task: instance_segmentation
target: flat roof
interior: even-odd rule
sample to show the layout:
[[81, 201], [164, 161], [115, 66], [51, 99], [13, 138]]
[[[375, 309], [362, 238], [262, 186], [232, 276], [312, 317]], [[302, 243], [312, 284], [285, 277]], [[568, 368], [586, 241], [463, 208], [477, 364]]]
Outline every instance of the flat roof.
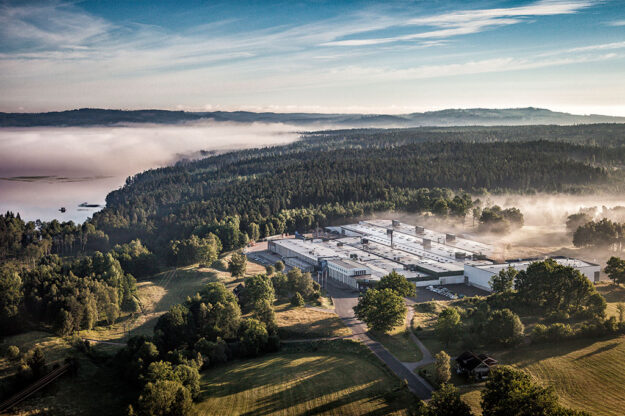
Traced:
[[348, 259], [327, 259], [328, 263], [332, 263], [346, 268], [349, 269], [365, 269], [368, 267], [362, 263], [353, 261]]
[[276, 244], [291, 250], [301, 255], [318, 257], [332, 257], [336, 255], [334, 251], [330, 248], [317, 243], [321, 241], [316, 242], [313, 240], [306, 240], [290, 238], [290, 239], [273, 240], [272, 243]]
[[386, 229], [391, 228], [396, 232], [418, 238], [419, 241], [425, 238], [431, 240], [433, 245], [438, 244], [448, 249], [451, 248], [476, 254], [480, 254], [488, 256], [493, 254], [495, 250], [494, 246], [473, 240], [454, 233], [456, 239], [452, 241], [446, 241], [446, 233], [440, 232], [423, 227], [424, 233], [417, 234], [414, 225], [399, 222], [399, 225], [394, 227], [391, 220], [371, 220], [369, 221], [361, 221], [361, 223], [365, 223], [369, 225]]
[[[524, 270], [531, 264], [538, 261], [542, 261], [545, 259], [527, 259], [529, 260], [516, 261], [487, 265], [472, 266], [479, 269], [495, 273], [507, 268], [512, 267], [519, 271]], [[569, 266], [577, 269], [587, 267], [600, 267], [600, 266], [583, 260], [572, 258], [567, 258], [553, 257], [552, 260], [561, 265], [565, 266]]]

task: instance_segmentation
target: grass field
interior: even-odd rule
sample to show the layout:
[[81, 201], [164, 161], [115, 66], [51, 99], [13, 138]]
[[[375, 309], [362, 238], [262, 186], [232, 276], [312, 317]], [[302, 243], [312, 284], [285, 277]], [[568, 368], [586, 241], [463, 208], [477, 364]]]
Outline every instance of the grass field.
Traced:
[[198, 415], [289, 415], [312, 414], [370, 415], [407, 414], [408, 409], [416, 400], [404, 389], [395, 394], [388, 394], [398, 383], [397, 379], [390, 375], [376, 359], [372, 359], [366, 355], [333, 353], [329, 352], [319, 353], [274, 353], [261, 358], [235, 362], [207, 371], [202, 378], [202, 401], [197, 405]]
[[335, 337], [350, 336], [351, 332], [333, 312], [324, 312], [311, 308], [301, 307], [293, 308], [288, 301], [275, 305], [277, 323], [278, 323], [280, 337], [284, 339], [312, 338]]
[[[190, 267], [171, 269], [137, 283], [137, 293], [141, 306], [141, 312], [123, 315], [114, 325], [98, 327], [91, 330], [80, 331], [79, 336], [96, 340], [123, 343], [130, 335], [152, 335], [154, 326], [159, 317], [175, 304], [180, 303], [200, 290], [207, 282], [220, 281], [232, 288], [244, 279], [233, 279], [229, 273], [209, 268]], [[124, 413], [123, 407], [133, 398], [123, 399], [124, 392], [117, 391], [119, 384], [110, 368], [99, 367], [83, 357], [78, 377], [64, 377], [61, 382], [55, 383], [36, 396], [17, 407], [13, 414], [18, 415], [42, 414], [41, 411], [51, 411], [70, 415], [91, 414], [95, 415], [108, 414], [115, 415]], [[51, 364], [66, 357], [70, 349], [69, 339], [40, 331], [33, 331], [6, 338], [4, 345], [17, 345], [21, 351], [25, 352], [37, 345], [43, 349], [47, 362]], [[16, 365], [0, 357], [0, 379], [10, 375], [15, 371]], [[246, 276], [265, 272], [264, 267], [254, 263], [248, 263]], [[121, 347], [117, 345], [95, 344], [98, 350], [113, 353]], [[107, 406], [102, 406], [102, 400], [106, 400]]]
[[[48, 363], [53, 364], [57, 362], [61, 362], [65, 357], [67, 352], [70, 347], [70, 343], [66, 339], [41, 331], [32, 331], [4, 338], [3, 346], [9, 346], [13, 345], [18, 347], [21, 353], [26, 353], [37, 345], [41, 348], [45, 356]], [[14, 374], [17, 368], [16, 364], [3, 357], [0, 357], [0, 379]]]
[[[219, 281], [223, 283], [230, 289], [243, 282], [244, 278], [234, 278], [227, 272], [211, 268], [200, 268], [195, 265], [186, 267], [168, 270], [160, 273], [148, 279], [137, 283], [137, 296], [141, 305], [141, 311], [131, 315], [123, 316], [115, 325], [98, 327], [88, 331], [81, 331], [80, 336], [91, 339], [114, 342], [125, 342], [130, 336], [141, 335], [151, 336], [155, 325], [159, 317], [174, 305], [185, 301], [187, 297], [196, 294], [206, 283]], [[265, 272], [264, 267], [255, 263], [248, 262], [246, 276], [250, 276]], [[97, 348], [112, 350], [116, 349], [116, 346], [101, 344]], [[223, 261], [228, 261], [226, 256]]]
[[606, 300], [607, 304], [606, 312], [608, 316], [613, 316], [619, 319], [619, 314], [617, 308], [618, 303], [625, 303], [625, 287], [621, 286], [615, 286], [610, 283], [603, 283], [596, 286], [598, 292], [602, 294]]
[[[554, 387], [559, 396], [562, 405], [576, 409], [585, 410], [597, 416], [614, 416], [624, 414], [625, 404], [625, 346], [625, 336], [608, 339], [594, 340], [570, 340], [538, 345], [531, 344], [507, 350], [497, 349], [490, 351], [475, 351], [489, 353], [502, 364], [511, 365], [527, 372], [541, 385]], [[415, 332], [434, 355], [443, 348], [453, 357], [462, 351], [457, 344], [445, 349], [431, 329], [436, 320], [436, 314], [416, 311], [413, 323], [413, 329], [420, 325], [424, 330]], [[625, 288], [602, 284], [597, 286], [598, 291], [605, 297], [608, 303], [608, 316], [616, 315], [616, 303], [625, 301]], [[479, 414], [480, 391], [484, 383], [459, 386], [462, 396], [472, 407], [475, 413]]]
[[396, 358], [403, 362], [416, 362], [422, 359], [422, 355], [420, 350], [417, 346], [411, 339], [408, 331], [405, 325], [401, 325], [386, 334], [374, 331], [370, 331], [372, 338], [383, 344], [385, 348], [391, 352]]

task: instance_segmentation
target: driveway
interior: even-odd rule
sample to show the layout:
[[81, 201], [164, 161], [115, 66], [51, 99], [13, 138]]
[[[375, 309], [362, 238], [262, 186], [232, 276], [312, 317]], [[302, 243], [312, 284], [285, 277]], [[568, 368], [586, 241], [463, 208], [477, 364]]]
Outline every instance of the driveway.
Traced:
[[397, 375], [401, 379], [407, 381], [409, 389], [421, 399], [426, 400], [431, 397], [432, 388], [426, 380], [411, 371], [404, 365], [378, 342], [373, 340], [368, 334], [368, 329], [366, 325], [355, 317], [353, 307], [357, 304], [358, 298], [358, 292], [334, 284], [329, 278], [327, 289], [332, 298], [335, 308], [337, 314], [347, 326], [351, 329], [355, 339], [357, 339], [365, 345]]

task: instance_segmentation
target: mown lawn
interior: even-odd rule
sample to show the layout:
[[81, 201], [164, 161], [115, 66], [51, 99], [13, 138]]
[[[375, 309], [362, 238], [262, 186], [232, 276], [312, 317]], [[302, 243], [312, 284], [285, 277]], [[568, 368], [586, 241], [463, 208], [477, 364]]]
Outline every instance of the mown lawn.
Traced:
[[403, 362], [416, 362], [422, 359], [422, 355], [420, 350], [410, 337], [408, 330], [405, 325], [399, 325], [388, 333], [383, 333], [374, 331], [370, 331], [372, 338], [383, 344], [385, 348], [391, 352], [396, 358]]
[[[551, 386], [556, 390], [562, 405], [576, 409], [585, 410], [594, 415], [605, 416], [624, 415], [625, 404], [625, 337], [621, 336], [608, 339], [594, 340], [590, 339], [570, 340], [544, 344], [532, 344], [510, 349], [493, 348], [487, 351], [479, 350], [475, 353], [487, 352], [502, 364], [511, 365], [527, 372], [539, 383], [544, 386]], [[423, 330], [415, 332], [434, 355], [443, 348], [453, 357], [462, 351], [458, 343], [444, 348], [433, 330], [436, 319], [435, 313], [416, 310], [413, 328], [420, 326]], [[608, 301], [608, 316], [616, 316], [616, 304], [625, 300], [625, 288], [608, 285], [600, 285], [596, 288]], [[472, 407], [476, 414], [482, 414], [479, 407], [480, 391], [485, 384], [467, 384], [459, 386], [462, 396]]]
[[303, 307], [293, 307], [287, 302], [276, 304], [275, 308], [279, 334], [282, 339], [314, 338], [333, 337], [351, 336], [351, 332], [343, 323], [336, 314], [330, 311], [324, 312], [314, 309]]
[[199, 415], [290, 415], [313, 414], [370, 415], [407, 414], [409, 408], [415, 404], [416, 399], [404, 389], [394, 393], [390, 392], [398, 385], [398, 380], [387, 372], [375, 358], [360, 354], [345, 354], [333, 352], [310, 352], [306, 353], [281, 353], [244, 361], [237, 361], [207, 371], [202, 377], [202, 401], [196, 406]]
[[607, 416], [623, 415], [625, 407], [625, 353], [625, 337], [620, 337], [594, 342], [590, 340], [578, 340], [525, 347], [497, 354], [500, 362], [511, 364], [531, 374], [537, 381], [546, 386], [553, 386], [558, 394], [563, 405], [574, 408], [589, 411], [592, 415]]

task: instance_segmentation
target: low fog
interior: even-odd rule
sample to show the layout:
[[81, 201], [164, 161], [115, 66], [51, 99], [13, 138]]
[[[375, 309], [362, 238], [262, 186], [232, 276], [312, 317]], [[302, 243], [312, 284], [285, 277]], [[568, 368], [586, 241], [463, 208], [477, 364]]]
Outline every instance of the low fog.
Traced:
[[620, 211], [611, 210], [616, 207], [625, 207], [625, 196], [601, 193], [590, 195], [540, 194], [529, 196], [516, 194], [479, 196], [483, 206], [499, 205], [503, 208], [515, 207], [520, 209], [524, 216], [524, 226], [507, 234], [478, 233], [477, 228], [478, 222], [473, 220], [470, 215], [463, 221], [451, 218], [442, 219], [437, 217], [398, 212], [377, 213], [373, 218], [398, 219], [407, 223], [421, 225], [444, 232], [451, 232], [493, 245], [496, 249], [495, 260], [500, 260], [557, 255], [580, 257], [589, 261], [603, 264], [613, 253], [606, 250], [578, 249], [573, 246], [571, 234], [567, 232], [565, 223], [568, 216], [582, 210], [590, 213], [595, 221], [605, 217], [621, 222]]
[[[199, 124], [119, 126], [115, 127], [22, 128], [0, 129], [0, 210], [19, 212], [26, 219], [53, 219], [83, 221], [94, 211], [78, 210], [77, 205], [83, 202], [103, 204], [107, 193], [122, 185], [127, 177], [150, 168], [170, 165], [181, 159], [198, 157], [200, 151], [221, 151], [284, 144], [297, 140], [302, 128], [293, 125], [253, 123], [249, 124], [211, 123]], [[63, 214], [57, 210], [61, 207], [67, 207], [67, 212]]]

